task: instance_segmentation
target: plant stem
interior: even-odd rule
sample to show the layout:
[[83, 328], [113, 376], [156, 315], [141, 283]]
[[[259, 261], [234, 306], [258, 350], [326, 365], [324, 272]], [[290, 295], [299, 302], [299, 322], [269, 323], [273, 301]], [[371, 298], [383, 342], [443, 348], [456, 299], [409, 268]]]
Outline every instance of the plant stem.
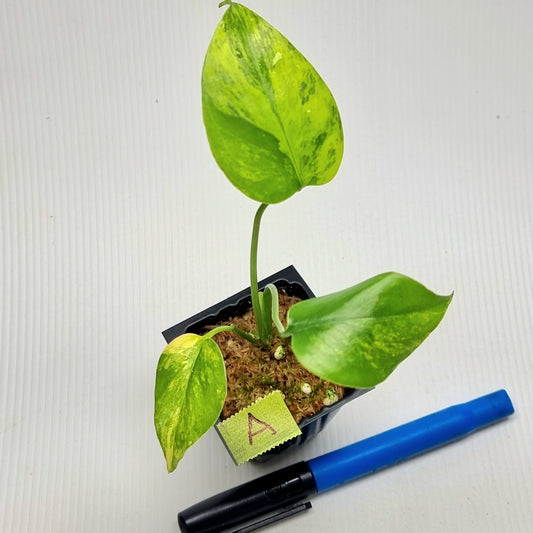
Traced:
[[252, 343], [256, 344], [260, 342], [257, 338], [248, 333], [243, 330], [232, 324], [231, 325], [219, 326], [213, 329], [204, 335], [205, 338], [211, 338], [216, 334], [229, 331], [233, 331], [248, 341]]
[[280, 320], [279, 313], [279, 297], [278, 293], [277, 288], [274, 284], [268, 284], [265, 288], [265, 292], [268, 290], [271, 294], [271, 316], [272, 320], [278, 331], [281, 337], [283, 337], [286, 329], [282, 324]]
[[260, 342], [257, 338], [243, 330], [235, 326], [234, 327], [234, 331], [239, 335], [245, 339], [252, 343], [257, 344]]
[[260, 224], [262, 216], [268, 204], [261, 204], [257, 211], [254, 219], [251, 244], [250, 259], [250, 283], [252, 303], [253, 313], [256, 319], [258, 335], [261, 339], [265, 326], [259, 296], [257, 273], [257, 259], [258, 243]]

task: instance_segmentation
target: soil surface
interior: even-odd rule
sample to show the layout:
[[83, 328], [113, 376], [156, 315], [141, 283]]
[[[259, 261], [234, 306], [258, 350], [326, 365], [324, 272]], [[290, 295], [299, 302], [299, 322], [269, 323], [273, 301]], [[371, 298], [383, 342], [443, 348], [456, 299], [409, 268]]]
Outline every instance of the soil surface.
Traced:
[[[298, 424], [304, 417], [315, 415], [325, 406], [341, 399], [344, 395], [344, 388], [323, 380], [306, 370], [297, 360], [291, 350], [289, 340], [275, 337], [270, 349], [251, 343], [233, 332], [224, 332], [216, 335], [214, 339], [220, 347], [225, 360], [228, 383], [227, 395], [221, 417], [225, 419], [275, 390], [280, 390], [285, 396], [285, 403]], [[247, 332], [254, 330], [256, 326], [251, 308], [244, 315], [216, 325], [232, 324]], [[286, 315], [289, 308], [300, 300], [280, 291], [280, 316], [282, 323], [286, 324]], [[284, 351], [284, 357], [279, 360], [273, 355], [280, 346]]]

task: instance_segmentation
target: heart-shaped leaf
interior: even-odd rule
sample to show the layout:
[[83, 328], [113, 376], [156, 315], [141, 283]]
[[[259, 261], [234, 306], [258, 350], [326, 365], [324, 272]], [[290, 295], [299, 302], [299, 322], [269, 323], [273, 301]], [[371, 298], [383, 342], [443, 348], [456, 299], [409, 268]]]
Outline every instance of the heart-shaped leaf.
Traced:
[[165, 456], [168, 471], [172, 473], [187, 449], [203, 435], [216, 421], [222, 409], [226, 394], [226, 375], [223, 357], [216, 343], [211, 339], [192, 334], [185, 334], [175, 339], [165, 348], [159, 360], [156, 377], [155, 392], [155, 410], [154, 419], [157, 435]]
[[292, 348], [299, 361], [309, 370], [322, 378], [341, 385], [357, 388], [373, 387], [388, 377], [402, 360], [411, 354], [440, 322], [453, 296], [438, 296], [412, 279], [396, 273], [385, 273], [345, 290], [326, 296], [303, 301], [293, 306], [289, 311], [284, 336], [292, 336]]
[[276, 203], [284, 200], [305, 186], [328, 183], [335, 175], [341, 162], [343, 150], [343, 133], [338, 109], [329, 89], [314, 68], [288, 40], [262, 18], [242, 5], [231, 3], [216, 30], [206, 54], [202, 75], [202, 97], [204, 121], [211, 149], [218, 164], [232, 183], [247, 196], [263, 203]]

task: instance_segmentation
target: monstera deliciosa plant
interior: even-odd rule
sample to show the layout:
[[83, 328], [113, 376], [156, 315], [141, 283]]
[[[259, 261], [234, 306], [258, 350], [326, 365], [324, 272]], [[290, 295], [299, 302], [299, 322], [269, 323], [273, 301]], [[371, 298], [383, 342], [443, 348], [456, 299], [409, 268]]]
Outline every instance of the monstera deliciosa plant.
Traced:
[[204, 123], [212, 153], [227, 178], [243, 193], [260, 204], [253, 223], [250, 263], [250, 285], [256, 328], [252, 331], [244, 331], [231, 324], [216, 327], [204, 335], [187, 333], [171, 341], [161, 355], [157, 368], [155, 391], [155, 427], [170, 472], [174, 470], [187, 449], [215, 423], [221, 412], [226, 394], [226, 371], [222, 353], [214, 339], [221, 331], [234, 331], [252, 343], [270, 346], [274, 327], [280, 337], [287, 338], [298, 361], [307, 369], [321, 378], [346, 387], [369, 388], [383, 381], [429, 334], [440, 322], [452, 297], [436, 295], [414, 280], [397, 273], [385, 273], [336, 293], [299, 302], [291, 307], [283, 325], [278, 314], [278, 292], [273, 284], [259, 292], [257, 277], [257, 247], [261, 218], [268, 205], [284, 201], [306, 186], [326, 184], [337, 174], [343, 152], [343, 132], [338, 108], [330, 91], [315, 69], [287, 39], [258, 15], [237, 3], [226, 1], [219, 4], [228, 6], [207, 50], [202, 73], [202, 102]]

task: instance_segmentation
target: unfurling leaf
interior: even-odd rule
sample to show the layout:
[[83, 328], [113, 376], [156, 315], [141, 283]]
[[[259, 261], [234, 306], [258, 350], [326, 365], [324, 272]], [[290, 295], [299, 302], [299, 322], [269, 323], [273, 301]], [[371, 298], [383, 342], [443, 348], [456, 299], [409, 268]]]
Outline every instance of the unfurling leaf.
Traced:
[[402, 360], [411, 354], [440, 322], [453, 296], [438, 296], [412, 279], [396, 273], [384, 273], [355, 286], [333, 294], [296, 303], [289, 311], [287, 320], [289, 324], [283, 336], [292, 336], [292, 348], [298, 360], [309, 370], [322, 378], [341, 385], [357, 388], [373, 387], [388, 377]]
[[192, 334], [185, 334], [173, 340], [164, 350], [159, 360], [156, 377], [155, 392], [155, 408], [154, 421], [157, 435], [165, 456], [168, 471], [172, 472], [187, 449], [203, 435], [216, 421], [222, 409], [226, 394], [226, 375], [223, 357], [216, 343], [211, 339]]
[[211, 149], [218, 164], [231, 182], [246, 195], [263, 203], [276, 203], [286, 199], [307, 185], [319, 185], [329, 182], [335, 175], [341, 162], [343, 150], [343, 133], [338, 109], [329, 89], [314, 68], [288, 40], [262, 18], [242, 5], [231, 3], [216, 30], [206, 54], [202, 75], [202, 97], [204, 121]]

